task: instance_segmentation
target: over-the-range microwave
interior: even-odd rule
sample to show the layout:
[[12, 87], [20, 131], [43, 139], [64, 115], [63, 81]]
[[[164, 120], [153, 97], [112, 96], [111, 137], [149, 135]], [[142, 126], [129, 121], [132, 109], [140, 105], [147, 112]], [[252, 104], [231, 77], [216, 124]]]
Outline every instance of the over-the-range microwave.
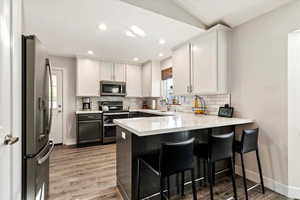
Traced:
[[126, 84], [125, 82], [111, 81], [100, 81], [100, 95], [103, 96], [126, 96]]

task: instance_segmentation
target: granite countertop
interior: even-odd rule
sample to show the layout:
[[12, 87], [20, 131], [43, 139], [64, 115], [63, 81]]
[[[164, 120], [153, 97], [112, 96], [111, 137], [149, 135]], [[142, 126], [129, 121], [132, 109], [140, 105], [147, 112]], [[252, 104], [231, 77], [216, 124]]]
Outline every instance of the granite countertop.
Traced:
[[146, 136], [155, 135], [173, 132], [193, 130], [210, 128], [226, 126], [235, 125], [239, 125], [252, 123], [255, 121], [250, 119], [232, 118], [227, 118], [215, 116], [207, 115], [196, 115], [192, 113], [185, 113], [177, 112], [170, 116], [152, 117], [142, 118], [122, 119], [118, 119], [114, 120], [114, 123], [123, 128], [124, 128], [138, 136]]
[[104, 111], [96, 110], [82, 110], [74, 112], [77, 114], [83, 114], [96, 113], [101, 113]]

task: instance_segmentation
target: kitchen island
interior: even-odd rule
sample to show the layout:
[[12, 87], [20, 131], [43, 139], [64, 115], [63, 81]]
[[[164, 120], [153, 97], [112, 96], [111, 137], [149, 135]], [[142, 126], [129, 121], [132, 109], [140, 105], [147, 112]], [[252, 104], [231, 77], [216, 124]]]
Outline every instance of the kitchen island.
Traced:
[[[137, 199], [137, 160], [138, 156], [156, 151], [160, 149], [162, 143], [167, 142], [178, 142], [187, 140], [193, 137], [197, 140], [206, 141], [209, 134], [217, 134], [234, 131], [236, 126], [246, 124], [253, 123], [253, 120], [236, 118], [225, 118], [216, 116], [202, 115], [197, 115], [190, 113], [177, 113], [170, 116], [163, 116], [143, 118], [125, 119], [114, 120], [117, 125], [117, 186], [124, 200], [133, 200]], [[144, 198], [158, 194], [159, 190], [159, 178], [154, 175], [146, 168], [141, 165], [141, 197]], [[178, 185], [180, 182], [180, 176], [173, 175], [170, 179], [171, 183], [170, 186], [171, 194], [178, 192]], [[196, 174], [197, 178], [203, 177], [203, 165], [199, 162], [195, 162]], [[216, 170], [226, 167], [226, 163], [222, 162], [216, 166]], [[185, 180], [187, 183], [191, 180], [188, 173]]]

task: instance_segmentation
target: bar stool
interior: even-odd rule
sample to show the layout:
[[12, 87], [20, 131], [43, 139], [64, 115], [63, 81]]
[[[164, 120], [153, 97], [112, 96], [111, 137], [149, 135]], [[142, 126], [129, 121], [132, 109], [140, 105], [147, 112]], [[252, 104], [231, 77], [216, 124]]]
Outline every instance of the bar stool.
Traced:
[[[233, 150], [234, 132], [226, 134], [218, 135], [209, 135], [208, 142], [209, 143], [200, 143], [195, 145], [195, 154], [198, 158], [206, 160], [206, 161], [208, 165], [208, 173], [210, 192], [211, 200], [215, 199], [214, 198], [213, 189], [214, 175], [215, 177], [214, 170], [215, 162], [223, 160], [228, 160], [229, 162], [232, 181], [234, 194], [234, 198], [237, 200], [237, 195], [236, 188], [234, 171], [233, 162]], [[206, 172], [203, 173], [206, 174]]]
[[254, 129], [243, 130], [241, 141], [235, 141], [235, 152], [240, 154], [241, 158], [242, 169], [243, 177], [244, 187], [246, 198], [246, 200], [248, 200], [248, 195], [245, 168], [244, 164], [244, 160], [243, 155], [250, 152], [256, 151], [257, 162], [259, 171], [261, 185], [263, 194], [265, 193], [264, 186], [263, 178], [260, 160], [258, 148], [258, 138], [259, 132], [258, 128]]
[[161, 148], [159, 153], [155, 154], [149, 154], [141, 156], [138, 159], [138, 199], [140, 199], [140, 186], [141, 182], [140, 178], [141, 164], [143, 164], [147, 167], [156, 175], [160, 177], [160, 193], [161, 199], [166, 199], [164, 195], [164, 184], [165, 178], [167, 178], [167, 182], [168, 200], [170, 197], [170, 182], [169, 177], [174, 174], [183, 173], [182, 188], [182, 193], [184, 189], [184, 171], [190, 171], [192, 180], [193, 199], [196, 200], [197, 198], [194, 173], [194, 138], [191, 139], [183, 142], [175, 143], [166, 143], [162, 144]]

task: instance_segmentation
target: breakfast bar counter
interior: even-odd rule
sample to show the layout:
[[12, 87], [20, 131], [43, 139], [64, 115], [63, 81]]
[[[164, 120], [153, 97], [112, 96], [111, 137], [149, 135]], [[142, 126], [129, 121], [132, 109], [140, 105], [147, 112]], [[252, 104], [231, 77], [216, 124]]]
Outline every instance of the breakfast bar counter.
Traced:
[[[137, 199], [137, 158], [142, 155], [157, 151], [160, 149], [162, 143], [169, 142], [178, 142], [187, 140], [191, 138], [201, 141], [206, 141], [209, 134], [218, 134], [235, 131], [235, 126], [253, 123], [254, 121], [249, 119], [231, 118], [225, 118], [216, 116], [204, 115], [196, 115], [192, 113], [181, 113], [168, 113], [172, 116], [163, 116], [142, 118], [124, 119], [113, 120], [116, 125], [117, 123], [117, 186], [124, 200], [133, 200]], [[146, 168], [142, 166], [141, 173], [141, 198], [152, 197], [159, 197], [159, 178], [155, 176]], [[180, 182], [180, 177], [175, 175], [170, 178], [170, 182], [171, 194], [176, 193]], [[203, 177], [203, 166], [200, 162], [196, 162], [195, 166], [197, 178]], [[216, 170], [226, 168], [226, 163], [222, 162], [216, 166]], [[188, 182], [191, 180], [188, 173], [186, 180]]]

